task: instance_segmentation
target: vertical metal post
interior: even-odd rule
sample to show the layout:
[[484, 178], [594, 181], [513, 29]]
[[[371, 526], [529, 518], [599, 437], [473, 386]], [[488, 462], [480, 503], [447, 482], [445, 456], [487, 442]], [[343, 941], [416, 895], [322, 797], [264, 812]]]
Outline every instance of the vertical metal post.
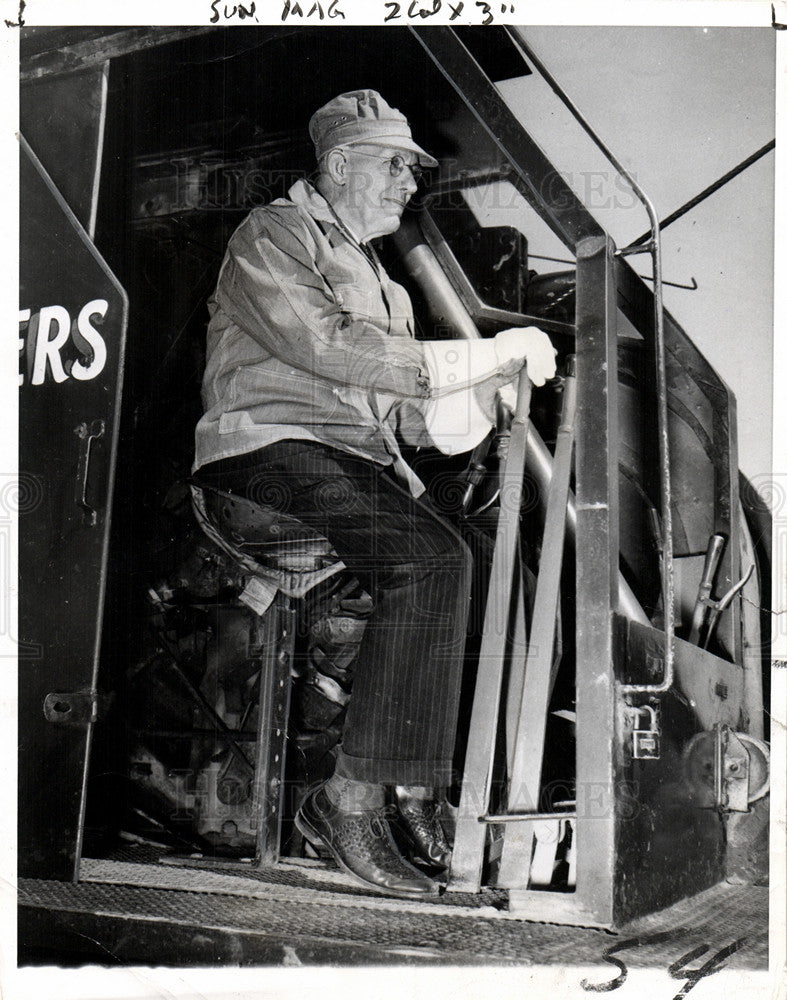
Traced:
[[[546, 516], [530, 636], [517, 716], [513, 757], [509, 771], [508, 813], [538, 811], [549, 703], [552, 690], [556, 624], [558, 615], [568, 497], [574, 436], [576, 381], [573, 359], [569, 358], [569, 369], [565, 382], [562, 416], [556, 444], [553, 476], [549, 487]], [[536, 829], [533, 823], [518, 822], [506, 825], [498, 884], [510, 887], [527, 888]]]
[[519, 542], [519, 523], [530, 405], [531, 383], [524, 368], [520, 374], [516, 412], [511, 428], [511, 436], [501, 484], [501, 506], [497, 529], [473, 704], [448, 888], [449, 891], [479, 892], [481, 884], [487, 828], [479, 819], [488, 809], [506, 651], [508, 642], [512, 592]]
[[618, 480], [618, 386], [617, 321], [614, 246], [607, 236], [582, 240], [577, 248], [577, 382], [576, 463], [577, 525], [576, 548], [577, 593], [576, 688], [577, 732], [577, 892], [584, 909], [594, 912], [599, 920], [612, 922], [615, 854], [615, 686], [613, 616], [618, 600], [619, 533]]
[[525, 667], [527, 656], [527, 616], [525, 604], [526, 590], [526, 580], [520, 560], [515, 581], [516, 589], [512, 611], [513, 623], [511, 651], [505, 698], [506, 714], [506, 752], [507, 770], [510, 775], [513, 764], [525, 676]]
[[257, 830], [255, 867], [269, 867], [277, 864], [279, 859], [285, 765], [285, 754], [290, 698], [290, 670], [293, 651], [294, 629], [294, 612], [286, 596], [279, 594], [263, 616], [263, 652], [260, 675], [258, 734], [254, 787], [254, 814]]

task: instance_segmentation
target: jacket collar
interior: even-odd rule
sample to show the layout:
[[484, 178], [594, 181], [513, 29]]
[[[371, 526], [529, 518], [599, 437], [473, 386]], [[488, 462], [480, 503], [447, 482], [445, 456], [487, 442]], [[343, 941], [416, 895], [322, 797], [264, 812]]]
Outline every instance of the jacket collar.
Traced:
[[304, 179], [300, 179], [288, 190], [288, 197], [293, 203], [313, 217], [316, 221], [329, 224], [350, 236], [352, 242], [359, 246], [360, 242], [352, 231], [336, 214], [327, 201], [311, 183]]

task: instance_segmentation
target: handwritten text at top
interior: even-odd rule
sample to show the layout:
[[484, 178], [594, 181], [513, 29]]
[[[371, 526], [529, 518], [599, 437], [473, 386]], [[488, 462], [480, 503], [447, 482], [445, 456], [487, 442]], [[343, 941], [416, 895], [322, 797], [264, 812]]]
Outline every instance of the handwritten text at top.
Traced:
[[[441, 21], [450, 23], [461, 19], [462, 23], [488, 25], [494, 22], [495, 17], [515, 13], [515, 5], [511, 3], [493, 3], [486, 0], [430, 0], [382, 0], [379, 6], [382, 24], [394, 21], [422, 23], [442, 13]], [[346, 15], [341, 5], [351, 0], [282, 0], [280, 21], [318, 22], [325, 20], [346, 20]], [[239, 3], [228, 0], [211, 0], [210, 6], [211, 12], [210, 23], [249, 21], [260, 23], [258, 6], [255, 0]]]

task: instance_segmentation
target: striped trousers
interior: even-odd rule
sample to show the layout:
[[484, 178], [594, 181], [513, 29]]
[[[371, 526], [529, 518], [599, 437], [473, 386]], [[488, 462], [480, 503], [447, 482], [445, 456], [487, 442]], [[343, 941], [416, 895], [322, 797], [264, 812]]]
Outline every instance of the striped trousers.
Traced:
[[295, 517], [329, 539], [341, 559], [373, 597], [374, 609], [366, 627], [354, 669], [353, 689], [342, 736], [338, 769], [347, 778], [385, 784], [448, 785], [451, 777], [472, 573], [472, 555], [460, 535], [425, 503], [398, 486], [384, 467], [316, 442], [287, 440], [205, 466], [197, 472], [197, 480], [250, 498]]

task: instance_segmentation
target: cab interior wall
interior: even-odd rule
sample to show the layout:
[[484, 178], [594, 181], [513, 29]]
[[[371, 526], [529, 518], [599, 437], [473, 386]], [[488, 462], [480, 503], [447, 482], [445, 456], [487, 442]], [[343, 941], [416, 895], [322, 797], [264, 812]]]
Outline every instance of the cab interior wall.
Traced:
[[[340, 28], [292, 30], [284, 27], [219, 30], [113, 60], [110, 67], [108, 110], [96, 243], [127, 289], [130, 300], [128, 347], [100, 683], [114, 694], [113, 708], [96, 730], [87, 826], [95, 837], [111, 837], [122, 821], [126, 803], [126, 766], [135, 739], [126, 727], [129, 675], [145, 656], [150, 614], [148, 591], [177, 571], [196, 535], [188, 527], [187, 481], [193, 455], [193, 430], [199, 415], [207, 305], [229, 236], [252, 206], [283, 195], [295, 178], [314, 172], [313, 152], [304, 126], [313, 110], [341, 91], [371, 86], [406, 113], [420, 142], [453, 172], [499, 168], [502, 154], [407, 29]], [[659, 579], [649, 511], [658, 507], [655, 418], [652, 361], [633, 337], [621, 345], [621, 434], [620, 527], [622, 566], [640, 602], [652, 618], [658, 615]], [[703, 487], [703, 509], [713, 510], [714, 458], [700, 426], [683, 422], [676, 432], [684, 436], [679, 461]], [[568, 546], [563, 601], [563, 665], [555, 691], [554, 708], [572, 707], [574, 630], [573, 553]], [[463, 232], [471, 240], [485, 214], [472, 208], [473, 195], [455, 192], [430, 206], [438, 225], [460, 242]], [[573, 772], [573, 745], [564, 719], [551, 720], [544, 784], [564, 787]], [[467, 463], [465, 456], [451, 460], [422, 457], [416, 471], [431, 478], [442, 503], [455, 503], [444, 483]], [[559, 392], [548, 389], [534, 395], [533, 417], [548, 444], [554, 442], [560, 406]], [[700, 551], [714, 525], [702, 513], [696, 525], [678, 520], [678, 554]], [[534, 494], [524, 539], [536, 565], [543, 516]], [[407, 276], [390, 245], [381, 249], [393, 277], [407, 282]], [[431, 335], [430, 322], [416, 287], [411, 288], [422, 335]], [[474, 532], [479, 565], [490, 555], [489, 534]], [[478, 639], [481, 620], [480, 590], [469, 631]], [[555, 314], [567, 322], [574, 320], [571, 294]], [[209, 178], [199, 194], [187, 186], [193, 177]], [[566, 267], [539, 261], [533, 271], [550, 272]], [[469, 682], [463, 716], [466, 720], [473, 686]], [[506, 224], [504, 209], [492, 220], [496, 226]], [[563, 357], [572, 348], [568, 338], [560, 345]]]

